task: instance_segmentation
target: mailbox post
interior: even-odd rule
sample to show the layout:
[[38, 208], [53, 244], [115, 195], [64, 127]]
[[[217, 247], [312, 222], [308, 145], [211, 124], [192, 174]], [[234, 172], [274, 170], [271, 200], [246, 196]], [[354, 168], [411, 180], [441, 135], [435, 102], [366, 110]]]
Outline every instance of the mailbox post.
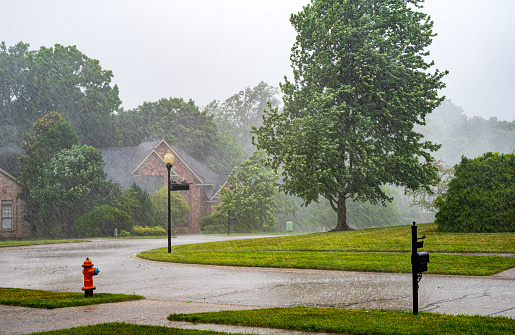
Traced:
[[412, 231], [412, 252], [411, 256], [412, 272], [413, 298], [413, 314], [416, 315], [418, 314], [418, 290], [419, 286], [418, 284], [422, 277], [422, 273], [428, 270], [427, 264], [429, 261], [429, 255], [426, 251], [418, 252], [417, 248], [423, 248], [423, 239], [426, 239], [425, 235], [422, 237], [417, 237], [417, 227], [415, 221], [411, 227]]

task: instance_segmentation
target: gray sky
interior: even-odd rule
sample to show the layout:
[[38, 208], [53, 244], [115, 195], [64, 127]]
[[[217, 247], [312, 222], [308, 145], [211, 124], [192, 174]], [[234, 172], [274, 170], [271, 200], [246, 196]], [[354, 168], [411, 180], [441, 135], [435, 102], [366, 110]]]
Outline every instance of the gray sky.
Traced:
[[[30, 44], [31, 49], [57, 44], [74, 45], [87, 56], [99, 60], [102, 68], [114, 71], [113, 82], [118, 85], [124, 108], [129, 109], [148, 101], [171, 97], [181, 97], [187, 100], [192, 99], [201, 107], [213, 100], [224, 100], [248, 86], [252, 87], [263, 81], [276, 87], [286, 74], [291, 79], [290, 50], [295, 38], [295, 32], [289, 22], [290, 13], [299, 12], [310, 0], [45, 0], [0, 0], [0, 40], [11, 46], [20, 41]], [[515, 13], [515, 0], [426, 0], [425, 12], [430, 14], [435, 24], [436, 37], [431, 48], [432, 56], [438, 69], [451, 71], [444, 81], [448, 84], [443, 93], [456, 104], [462, 107], [468, 116], [496, 117], [501, 120], [515, 121], [515, 25], [512, 21]]]

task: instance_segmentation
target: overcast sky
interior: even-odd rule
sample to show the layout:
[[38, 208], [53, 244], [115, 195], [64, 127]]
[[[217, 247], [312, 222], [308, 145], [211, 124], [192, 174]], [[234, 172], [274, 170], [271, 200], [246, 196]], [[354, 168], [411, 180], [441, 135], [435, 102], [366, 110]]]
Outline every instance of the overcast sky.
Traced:
[[[11, 46], [20, 41], [30, 44], [31, 49], [57, 44], [74, 45], [87, 56], [99, 60], [103, 69], [112, 70], [114, 75], [113, 82], [118, 85], [124, 108], [131, 109], [147, 101], [155, 101], [161, 98], [176, 97], [193, 100], [202, 107], [213, 100], [224, 100], [246, 87], [253, 87], [262, 81], [277, 87], [285, 75], [291, 78], [290, 51], [296, 34], [289, 22], [290, 14], [300, 11], [310, 0], [47, 0], [0, 0], [0, 40]], [[468, 116], [496, 117], [501, 120], [515, 120], [515, 12], [515, 0], [426, 0], [425, 10], [434, 20], [436, 37], [431, 48], [431, 58], [435, 60], [437, 69], [451, 71], [444, 80], [447, 84], [444, 94], [463, 109]]]

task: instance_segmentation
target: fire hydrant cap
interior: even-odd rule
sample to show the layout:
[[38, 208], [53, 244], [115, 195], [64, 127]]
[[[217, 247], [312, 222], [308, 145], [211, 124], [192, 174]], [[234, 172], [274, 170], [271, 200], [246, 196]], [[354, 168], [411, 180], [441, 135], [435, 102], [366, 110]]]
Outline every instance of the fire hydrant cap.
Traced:
[[89, 258], [85, 258], [87, 259], [85, 260], [83, 265], [81, 266], [84, 267], [92, 267], [94, 265]]

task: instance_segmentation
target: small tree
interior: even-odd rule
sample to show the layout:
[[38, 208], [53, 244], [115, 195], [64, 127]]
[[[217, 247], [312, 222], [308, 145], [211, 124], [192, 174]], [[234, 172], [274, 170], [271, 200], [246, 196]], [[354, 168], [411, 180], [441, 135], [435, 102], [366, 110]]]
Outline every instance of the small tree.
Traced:
[[88, 212], [94, 207], [104, 204], [114, 205], [118, 203], [121, 192], [119, 186], [107, 181], [103, 167], [104, 163], [100, 153], [90, 146], [73, 146], [72, 148], [63, 150], [54, 155], [50, 161], [42, 166], [41, 175], [30, 187], [28, 193], [31, 208], [33, 229], [38, 236], [47, 236], [51, 230], [60, 231], [62, 236], [66, 237], [75, 236], [74, 220]]
[[489, 152], [480, 157], [469, 159], [463, 156], [461, 163], [455, 166], [455, 177], [449, 184], [449, 190], [437, 200], [437, 207], [439, 211], [436, 215], [436, 222], [440, 230], [455, 232], [515, 232], [515, 154], [501, 154]]
[[134, 200], [135, 204], [131, 214], [135, 223], [140, 226], [154, 226], [156, 221], [156, 211], [155, 206], [149, 194], [134, 183], [126, 192], [126, 194], [131, 196]]
[[257, 150], [246, 160], [239, 167], [235, 167], [228, 179], [228, 186], [220, 191], [222, 198], [222, 202], [217, 208], [217, 212], [230, 213], [237, 218], [237, 224], [241, 231], [245, 231], [260, 230], [274, 226], [277, 220], [275, 214], [278, 210], [278, 188], [276, 184], [280, 174], [265, 165], [266, 155], [264, 151]]
[[[180, 193], [172, 191], [170, 195], [171, 221], [172, 225], [177, 226], [185, 223], [190, 212], [191, 208], [187, 202], [183, 199]], [[166, 185], [164, 187], [152, 194], [149, 195], [154, 204], [156, 212], [156, 219], [155, 224], [166, 227], [168, 222], [168, 189]]]

